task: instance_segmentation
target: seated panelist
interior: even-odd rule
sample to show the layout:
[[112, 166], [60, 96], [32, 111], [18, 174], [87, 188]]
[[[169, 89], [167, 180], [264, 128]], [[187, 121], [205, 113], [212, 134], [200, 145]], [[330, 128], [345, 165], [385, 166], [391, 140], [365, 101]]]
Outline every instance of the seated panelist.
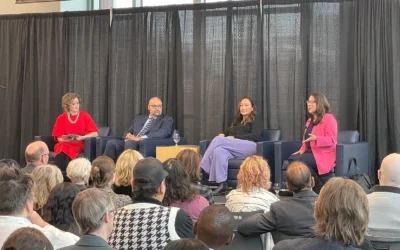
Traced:
[[256, 152], [256, 142], [260, 139], [263, 128], [263, 122], [256, 114], [256, 108], [253, 101], [249, 98], [245, 97], [238, 104], [233, 123], [225, 132], [218, 135], [212, 140], [205, 153], [201, 163], [201, 167], [205, 172], [209, 174], [209, 181], [216, 182], [220, 184], [218, 188], [214, 191], [214, 195], [218, 195], [230, 190], [226, 182], [228, 169], [228, 160], [232, 158], [244, 159], [255, 154]]
[[289, 162], [294, 161], [302, 161], [308, 166], [315, 180], [315, 184], [314, 191], [318, 193], [324, 183], [326, 183], [335, 174], [330, 171], [334, 168], [336, 159], [336, 149], [338, 128], [336, 119], [330, 112], [330, 106], [325, 96], [321, 93], [311, 93], [308, 99], [307, 103], [309, 119], [307, 121], [305, 127], [302, 146], [299, 150], [289, 157]]
[[81, 110], [80, 107], [81, 100], [78, 94], [74, 93], [67, 93], [62, 98], [62, 106], [65, 112], [57, 117], [53, 130], [52, 135], [58, 143], [54, 146], [55, 156], [55, 164], [59, 167], [65, 177], [66, 169], [70, 161], [77, 158], [78, 154], [84, 152], [84, 139], [98, 136], [98, 128], [89, 114]]
[[123, 137], [124, 140], [112, 139], [107, 142], [105, 148], [104, 155], [109, 157], [116, 161], [119, 156], [124, 150], [129, 149], [138, 150], [140, 141], [149, 138], [166, 138], [171, 136], [173, 131], [173, 121], [172, 117], [162, 114], [162, 101], [158, 97], [154, 97], [149, 100], [148, 107], [149, 115], [140, 115], [135, 118], [133, 123]]

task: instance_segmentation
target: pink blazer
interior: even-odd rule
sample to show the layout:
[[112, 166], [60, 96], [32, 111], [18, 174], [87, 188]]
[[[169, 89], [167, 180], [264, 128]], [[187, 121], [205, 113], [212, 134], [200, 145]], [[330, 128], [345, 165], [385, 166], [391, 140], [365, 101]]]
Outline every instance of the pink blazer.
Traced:
[[[335, 166], [336, 156], [337, 133], [338, 129], [337, 126], [337, 122], [334, 116], [330, 113], [326, 113], [323, 117], [319, 124], [315, 125], [312, 130], [312, 134], [316, 135], [317, 138], [316, 141], [311, 141], [310, 144], [317, 166], [319, 175], [325, 174], [331, 171], [331, 169]], [[300, 150], [306, 151], [306, 145], [307, 144], [303, 143]], [[306, 123], [306, 129], [311, 121], [310, 117]], [[303, 138], [304, 141], [304, 135]]]

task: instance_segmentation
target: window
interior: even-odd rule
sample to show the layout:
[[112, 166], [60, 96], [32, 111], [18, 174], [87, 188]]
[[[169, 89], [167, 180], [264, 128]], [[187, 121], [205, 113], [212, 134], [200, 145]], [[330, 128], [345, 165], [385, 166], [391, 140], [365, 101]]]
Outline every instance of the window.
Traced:
[[166, 5], [189, 4], [193, 4], [193, 0], [143, 0], [142, 2], [143, 6], [157, 6]]

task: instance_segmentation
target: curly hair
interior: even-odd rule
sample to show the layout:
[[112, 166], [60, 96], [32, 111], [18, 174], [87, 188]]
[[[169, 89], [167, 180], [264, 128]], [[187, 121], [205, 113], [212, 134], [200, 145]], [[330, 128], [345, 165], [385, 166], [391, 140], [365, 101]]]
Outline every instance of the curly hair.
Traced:
[[163, 201], [164, 204], [168, 206], [173, 202], [178, 201], [184, 202], [187, 201], [191, 201], [196, 194], [196, 190], [192, 189], [189, 177], [187, 173], [181, 164], [175, 159], [169, 159], [164, 162], [163, 166], [165, 171], [167, 171], [169, 175], [165, 178], [166, 188], [166, 192]]
[[76, 185], [72, 183], [67, 182], [56, 185], [50, 193], [47, 203], [43, 206], [43, 219], [50, 224], [59, 229], [65, 231], [72, 233], [79, 236], [79, 230], [78, 226], [75, 221], [72, 212], [72, 204], [75, 198], [80, 191], [80, 190]]
[[[253, 101], [249, 98], [247, 97], [245, 97], [241, 99], [238, 104], [237, 107], [235, 114], [234, 119], [231, 126], [232, 127], [238, 126], [240, 124], [244, 124], [253, 122], [256, 117], [256, 107]], [[244, 100], [249, 100], [253, 109], [253, 111], [247, 116], [245, 120], [243, 120], [243, 116], [240, 112], [240, 108], [241, 102]]]
[[[316, 111], [317, 119], [312, 123], [317, 124], [322, 120], [322, 118], [325, 113], [330, 113], [331, 110], [330, 105], [326, 97], [326, 96], [319, 92], [314, 92], [309, 95], [314, 97], [317, 108]], [[308, 116], [313, 120], [313, 114], [310, 114], [309, 112]]]
[[69, 112], [70, 106], [74, 99], [77, 98], [79, 102], [80, 103], [81, 103], [81, 99], [79, 95], [75, 93], [66, 93], [62, 98], [62, 107], [65, 112]]
[[316, 222], [314, 229], [315, 235], [326, 240], [335, 239], [345, 245], [361, 245], [368, 228], [369, 214], [369, 206], [368, 199], [365, 192], [361, 187], [361, 186], [352, 180], [336, 177], [329, 180], [322, 188], [318, 198], [315, 204], [314, 215]]
[[129, 149], [123, 152], [119, 157], [116, 164], [115, 181], [115, 185], [118, 186], [129, 186], [132, 176], [133, 169], [138, 161], [142, 159], [143, 159], [143, 157], [138, 151]]
[[33, 188], [33, 192], [36, 204], [35, 205], [35, 209], [37, 210], [43, 207], [43, 206], [47, 201], [50, 193], [54, 186], [63, 182], [63, 176], [60, 170], [56, 166], [52, 165], [42, 165], [36, 167], [32, 172], [32, 178], [34, 182]]
[[270, 175], [271, 175], [269, 166], [267, 162], [263, 158], [259, 156], [250, 156], [245, 159], [241, 165], [239, 172], [237, 176], [238, 182], [238, 187], [242, 189], [243, 192], [248, 193], [251, 189], [255, 188], [260, 188], [268, 190], [270, 187]]
[[176, 156], [176, 159], [180, 162], [187, 172], [189, 176], [189, 178], [191, 182], [196, 182], [201, 181], [200, 174], [200, 164], [202, 159], [201, 155], [193, 150], [189, 149], [186, 149], [182, 151]]
[[94, 187], [99, 188], [103, 188], [107, 187], [112, 179], [113, 179], [115, 171], [115, 164], [113, 160], [109, 157], [107, 156], [98, 156], [92, 163], [92, 167], [90, 175], [90, 178]]
[[71, 161], [70, 161], [67, 167], [66, 171], [67, 175], [71, 180], [71, 182], [76, 184], [77, 183], [83, 182], [87, 185], [90, 176], [91, 166], [91, 164], [89, 160], [85, 158], [77, 158]]

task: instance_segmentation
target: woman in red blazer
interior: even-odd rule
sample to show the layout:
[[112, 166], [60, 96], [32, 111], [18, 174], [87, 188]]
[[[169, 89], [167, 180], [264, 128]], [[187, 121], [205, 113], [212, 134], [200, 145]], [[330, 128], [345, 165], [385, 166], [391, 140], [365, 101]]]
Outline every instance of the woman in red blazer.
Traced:
[[311, 93], [307, 102], [308, 113], [310, 118], [306, 122], [302, 145], [299, 150], [289, 157], [289, 161], [303, 161], [308, 165], [315, 180], [315, 184], [314, 191], [318, 193], [323, 184], [332, 177], [334, 177], [333, 169], [335, 165], [336, 157], [337, 131], [337, 122], [334, 116], [330, 112], [330, 106], [325, 96], [321, 93]]

